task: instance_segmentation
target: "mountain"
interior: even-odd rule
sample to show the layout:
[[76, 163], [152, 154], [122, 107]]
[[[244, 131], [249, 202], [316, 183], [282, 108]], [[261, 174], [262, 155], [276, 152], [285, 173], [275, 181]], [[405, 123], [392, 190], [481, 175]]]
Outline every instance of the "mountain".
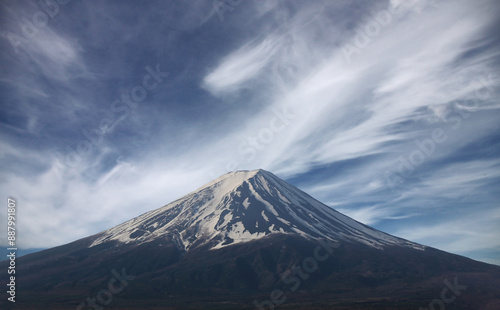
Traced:
[[337, 241], [341, 240], [365, 244], [372, 247], [381, 248], [385, 245], [407, 246], [423, 250], [423, 246], [383, 233], [356, 221], [319, 202], [305, 193], [281, 180], [269, 172], [262, 170], [230, 172], [195, 191], [159, 209], [149, 212], [97, 235], [91, 247], [111, 241], [119, 241], [125, 244], [148, 242], [160, 239], [176, 244], [181, 251], [188, 251], [192, 248], [207, 245], [209, 249], [216, 249], [231, 245], [258, 239], [268, 235], [281, 233], [291, 235], [297, 235], [311, 240], [323, 238]]
[[[228, 173], [179, 199], [110, 229], [65, 245], [20, 257], [17, 261], [17, 300], [15, 309], [193, 309], [391, 309], [445, 309], [498, 309], [500, 304], [500, 267], [482, 263], [405, 240], [382, 232], [358, 222], [332, 209], [267, 171], [255, 170]], [[2, 309], [13, 306], [5, 298], [0, 303]], [[6, 270], [8, 262], [0, 262], [0, 269]]]

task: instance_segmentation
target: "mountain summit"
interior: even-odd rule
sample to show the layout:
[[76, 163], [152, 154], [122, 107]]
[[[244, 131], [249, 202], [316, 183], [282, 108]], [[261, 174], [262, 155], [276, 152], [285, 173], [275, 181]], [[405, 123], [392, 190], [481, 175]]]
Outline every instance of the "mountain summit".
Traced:
[[308, 239], [326, 238], [335, 241], [345, 241], [362, 243], [379, 249], [386, 245], [397, 245], [423, 249], [423, 246], [392, 236], [362, 224], [332, 209], [267, 171], [266, 170], [238, 171], [225, 174], [195, 191], [163, 207], [149, 212], [97, 235], [91, 247], [113, 240], [128, 243], [149, 242], [156, 239], [165, 239], [178, 245], [183, 250], [187, 251], [193, 247], [207, 245], [211, 248], [219, 248], [229, 245], [254, 240], [272, 234], [280, 234], [298, 235]]
[[[177, 200], [110, 229], [65, 245], [20, 257], [16, 261], [16, 275], [18, 298], [15, 309], [101, 309], [105, 306], [117, 309], [274, 309], [286, 302], [286, 309], [418, 309], [440, 305], [456, 299], [453, 305], [456, 309], [499, 309], [500, 267], [479, 262], [408, 241], [382, 232], [358, 222], [336, 211], [267, 171], [254, 170], [228, 173]], [[9, 261], [0, 262], [0, 269], [7, 270]], [[2, 309], [9, 307], [5, 297], [0, 303]], [[9, 283], [0, 278], [0, 286]]]

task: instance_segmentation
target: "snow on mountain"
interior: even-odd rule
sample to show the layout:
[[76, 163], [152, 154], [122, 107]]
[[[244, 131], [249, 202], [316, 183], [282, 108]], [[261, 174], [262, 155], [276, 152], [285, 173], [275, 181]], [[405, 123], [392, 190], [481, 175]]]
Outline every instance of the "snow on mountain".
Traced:
[[336, 241], [359, 242], [378, 249], [388, 245], [396, 245], [424, 249], [424, 246], [392, 236], [360, 223], [332, 209], [293, 186], [281, 180], [271, 173], [263, 170], [239, 171], [227, 173], [189, 194], [158, 209], [151, 211], [96, 235], [90, 247], [110, 241], [118, 241], [126, 244], [148, 242], [160, 238], [177, 244], [181, 249], [186, 250], [202, 245], [208, 245], [214, 249], [263, 237], [267, 235], [280, 233], [300, 235], [309, 239], [327, 238]]

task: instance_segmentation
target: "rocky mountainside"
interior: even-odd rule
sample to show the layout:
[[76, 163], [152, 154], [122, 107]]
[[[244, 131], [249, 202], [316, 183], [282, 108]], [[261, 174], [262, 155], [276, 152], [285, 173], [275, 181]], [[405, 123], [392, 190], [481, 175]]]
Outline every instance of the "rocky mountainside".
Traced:
[[387, 245], [394, 245], [424, 249], [423, 246], [392, 236], [362, 224], [338, 212], [316, 200], [297, 188], [290, 185], [265, 170], [256, 170], [252, 171], [239, 171], [226, 174], [195, 191], [165, 206], [142, 215], [97, 235], [91, 247], [114, 240], [124, 243], [142, 243], [157, 240], [167, 240], [178, 245], [180, 250], [187, 251], [191, 248], [207, 244], [212, 248], [219, 248], [229, 245], [258, 239], [271, 234], [297, 235], [311, 240], [322, 238], [338, 241], [343, 240], [348, 242], [361, 243], [377, 248]]
[[[255, 170], [228, 173], [180, 199], [107, 230], [71, 243], [18, 258], [16, 274], [18, 300], [15, 305], [6, 301], [7, 296], [0, 301], [0, 309], [301, 309], [469, 309], [500, 309], [500, 267], [479, 262], [405, 240], [382, 232], [358, 222], [332, 209], [267, 171]], [[8, 262], [2, 261], [0, 269], [7, 270]], [[7, 278], [2, 278], [0, 284], [5, 286]]]

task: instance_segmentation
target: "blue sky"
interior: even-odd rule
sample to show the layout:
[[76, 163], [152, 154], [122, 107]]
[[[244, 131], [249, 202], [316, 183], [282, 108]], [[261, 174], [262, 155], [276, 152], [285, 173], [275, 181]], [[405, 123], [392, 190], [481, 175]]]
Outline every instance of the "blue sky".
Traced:
[[[415, 0], [365, 1], [52, 1], [2, 1], [0, 12], [0, 110], [0, 192], [3, 197], [15, 197], [18, 202], [18, 246], [25, 249], [56, 246], [96, 233], [179, 198], [227, 171], [262, 168], [272, 172], [334, 208], [362, 222], [403, 238], [483, 261], [500, 264], [500, 139], [499, 50], [500, 4], [496, 1], [435, 1]], [[0, 213], [0, 222], [6, 223], [6, 212]]]

